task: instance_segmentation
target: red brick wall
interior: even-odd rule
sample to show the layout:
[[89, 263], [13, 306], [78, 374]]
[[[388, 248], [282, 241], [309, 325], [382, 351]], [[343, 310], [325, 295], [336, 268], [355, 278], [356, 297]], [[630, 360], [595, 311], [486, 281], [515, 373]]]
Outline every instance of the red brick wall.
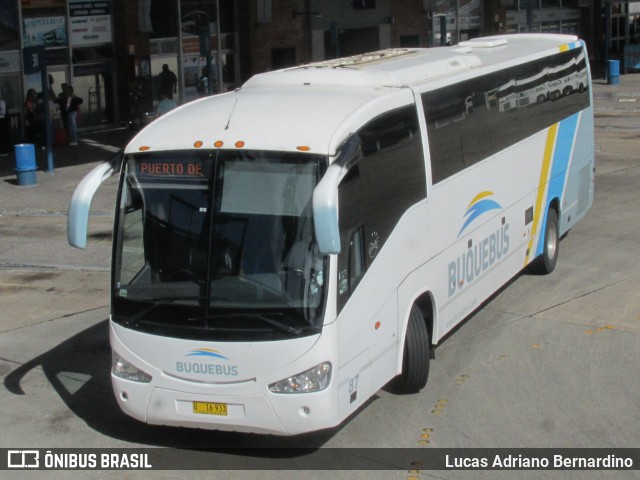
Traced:
[[391, 2], [391, 11], [394, 21], [391, 30], [391, 43], [393, 47], [400, 47], [400, 37], [406, 35], [419, 35], [419, 47], [428, 47], [429, 40], [428, 19], [427, 14], [424, 12], [422, 0], [399, 0]]
[[293, 16], [292, 12], [304, 12], [304, 1], [298, 0], [273, 0], [272, 5], [271, 23], [258, 23], [256, 0], [246, 0], [242, 5], [246, 18], [241, 19], [240, 47], [245, 53], [249, 52], [249, 62], [243, 63], [242, 74], [244, 80], [254, 74], [272, 70], [271, 60], [272, 49], [279, 48], [295, 48], [295, 63], [300, 63], [308, 61], [307, 45], [309, 41], [305, 29], [305, 20], [304, 15]]

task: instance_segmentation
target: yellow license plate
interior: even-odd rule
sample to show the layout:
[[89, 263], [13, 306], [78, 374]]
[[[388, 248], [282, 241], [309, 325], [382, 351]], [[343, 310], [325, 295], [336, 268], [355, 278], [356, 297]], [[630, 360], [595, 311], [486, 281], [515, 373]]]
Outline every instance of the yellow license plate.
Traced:
[[227, 416], [227, 404], [223, 403], [199, 402], [192, 402], [193, 408], [193, 413], [200, 414], [216, 415], [223, 416]]

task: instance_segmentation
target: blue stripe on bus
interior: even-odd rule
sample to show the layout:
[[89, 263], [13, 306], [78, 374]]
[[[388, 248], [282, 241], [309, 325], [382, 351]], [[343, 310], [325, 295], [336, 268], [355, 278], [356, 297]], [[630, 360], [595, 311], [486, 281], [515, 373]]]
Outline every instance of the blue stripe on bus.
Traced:
[[[547, 206], [552, 199], [557, 197], [561, 201], [563, 197], [563, 191], [569, 167], [569, 164], [577, 128], [580, 113], [577, 113], [560, 122], [558, 130], [549, 180], [547, 196]], [[544, 246], [544, 242], [541, 238], [537, 245], [536, 256], [542, 254]], [[542, 225], [546, 225], [547, 209], [545, 209]], [[544, 235], [542, 228], [541, 235]]]

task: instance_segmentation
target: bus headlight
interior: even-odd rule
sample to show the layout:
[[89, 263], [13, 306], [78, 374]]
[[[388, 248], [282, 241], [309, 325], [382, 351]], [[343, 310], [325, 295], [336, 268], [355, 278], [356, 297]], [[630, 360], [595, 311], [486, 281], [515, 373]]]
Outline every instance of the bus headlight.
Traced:
[[328, 362], [324, 362], [306, 371], [274, 383], [268, 387], [271, 392], [276, 393], [306, 393], [324, 390], [329, 385], [331, 376], [331, 364]]
[[149, 383], [152, 379], [151, 375], [137, 368], [137, 367], [121, 357], [116, 352], [112, 352], [112, 374], [120, 378], [141, 383]]

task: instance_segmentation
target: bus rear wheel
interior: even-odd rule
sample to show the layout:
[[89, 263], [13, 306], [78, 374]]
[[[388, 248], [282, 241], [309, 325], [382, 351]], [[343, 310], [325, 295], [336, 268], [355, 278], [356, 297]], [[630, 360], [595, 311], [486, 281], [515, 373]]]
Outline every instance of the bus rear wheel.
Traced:
[[543, 253], [531, 263], [530, 268], [533, 273], [540, 274], [548, 274], [552, 273], [556, 266], [559, 250], [559, 244], [560, 238], [559, 234], [558, 217], [556, 210], [553, 207], [548, 210], [545, 227], [543, 243]]
[[404, 349], [402, 373], [394, 380], [393, 389], [397, 392], [403, 394], [416, 393], [426, 386], [429, 372], [430, 350], [429, 334], [422, 311], [415, 305], [411, 308], [405, 341]]

